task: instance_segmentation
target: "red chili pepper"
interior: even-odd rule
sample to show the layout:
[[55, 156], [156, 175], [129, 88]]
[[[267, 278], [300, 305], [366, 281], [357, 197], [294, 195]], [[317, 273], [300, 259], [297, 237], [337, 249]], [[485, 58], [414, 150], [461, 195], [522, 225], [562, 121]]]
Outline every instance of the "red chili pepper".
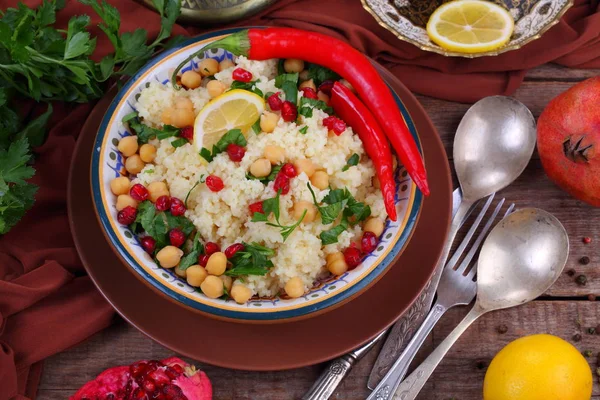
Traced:
[[377, 71], [366, 57], [348, 44], [323, 34], [296, 29], [271, 27], [263, 29], [254, 28], [247, 30], [242, 30], [210, 44], [185, 59], [175, 70], [172, 77], [172, 84], [176, 86], [177, 74], [188, 62], [199, 54], [213, 48], [225, 49], [236, 55], [243, 55], [253, 60], [263, 60], [277, 58], [294, 58], [321, 65], [330, 69], [342, 76], [352, 85], [372, 112], [390, 141], [408, 172], [423, 194], [428, 195], [429, 191], [423, 160], [398, 108], [392, 93]]
[[397, 221], [397, 216], [395, 204], [395, 195], [396, 189], [393, 174], [393, 163], [392, 154], [386, 138], [377, 121], [371, 112], [348, 88], [338, 82], [336, 82], [332, 88], [331, 103], [334, 110], [358, 135], [362, 141], [368, 155], [371, 159], [375, 167], [386, 209], [389, 216], [393, 221]]

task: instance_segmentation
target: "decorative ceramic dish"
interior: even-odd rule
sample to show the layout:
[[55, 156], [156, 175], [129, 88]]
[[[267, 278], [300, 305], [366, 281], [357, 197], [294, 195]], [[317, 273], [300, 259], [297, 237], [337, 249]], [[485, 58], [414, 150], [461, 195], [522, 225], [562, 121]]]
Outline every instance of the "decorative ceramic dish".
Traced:
[[448, 56], [457, 56], [470, 58], [495, 55], [518, 49], [538, 38], [551, 27], [557, 23], [564, 14], [573, 4], [573, 0], [493, 0], [493, 2], [508, 9], [515, 22], [515, 29], [510, 41], [503, 47], [493, 51], [471, 54], [460, 53], [447, 51], [431, 41], [426, 33], [426, 26], [430, 16], [445, 0], [424, 1], [418, 0], [361, 0], [364, 8], [377, 20], [379, 24], [393, 33], [400, 39], [411, 43], [425, 51], [429, 51]]
[[[246, 321], [269, 321], [286, 320], [315, 315], [340, 305], [357, 295], [381, 278], [405, 248], [414, 230], [422, 203], [422, 195], [401, 167], [397, 171], [396, 180], [398, 191], [396, 198], [398, 222], [387, 222], [379, 244], [375, 250], [367, 256], [359, 267], [340, 276], [319, 282], [301, 297], [295, 299], [269, 298], [255, 298], [244, 304], [238, 304], [231, 300], [210, 299], [169, 270], [159, 267], [142, 248], [136, 236], [127, 227], [117, 223], [114, 197], [110, 190], [110, 181], [119, 175], [123, 168], [123, 159], [116, 147], [120, 139], [129, 134], [121, 121], [124, 116], [132, 112], [136, 97], [146, 84], [153, 81], [166, 83], [172, 70], [191, 53], [213, 41], [238, 30], [227, 30], [194, 38], [180, 47], [160, 55], [139, 71], [121, 90], [113, 101], [104, 117], [97, 135], [91, 166], [91, 185], [93, 197], [100, 221], [109, 240], [117, 252], [133, 270], [136, 275], [161, 293], [189, 307], [219, 318]], [[418, 135], [411, 117], [397, 95], [394, 94], [399, 108], [414, 138], [420, 146]], [[221, 50], [211, 51], [203, 56], [220, 60], [231, 55]]]
[[[186, 0], [182, 0], [181, 5], [181, 14], [179, 18], [181, 20], [194, 23], [213, 24], [231, 22], [245, 18], [257, 13], [272, 4], [276, 0]], [[154, 9], [153, 0], [139, 0], [149, 7]]]

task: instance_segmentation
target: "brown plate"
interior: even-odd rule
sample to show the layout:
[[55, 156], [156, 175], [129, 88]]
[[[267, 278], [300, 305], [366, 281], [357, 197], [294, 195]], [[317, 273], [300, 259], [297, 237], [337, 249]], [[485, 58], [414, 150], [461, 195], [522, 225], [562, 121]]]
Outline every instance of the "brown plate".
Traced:
[[232, 323], [205, 317], [160, 296], [137, 279], [114, 253], [101, 231], [89, 191], [90, 163], [93, 144], [99, 124], [117, 90], [111, 90], [97, 105], [86, 122], [80, 135], [71, 167], [68, 192], [68, 205], [72, 233], [81, 258], [91, 278], [104, 296], [125, 319], [154, 340], [178, 353], [203, 362], [227, 368], [251, 370], [278, 370], [294, 368], [320, 363], [343, 354], [366, 342], [390, 325], [406, 311], [429, 280], [444, 243], [451, 215], [451, 179], [446, 154], [435, 129], [423, 109], [411, 93], [388, 72], [384, 73], [410, 112], [422, 142], [432, 195], [424, 201], [421, 216], [410, 243], [397, 264], [392, 267], [385, 277], [360, 296], [338, 309], [306, 320], [274, 325], [249, 325]]

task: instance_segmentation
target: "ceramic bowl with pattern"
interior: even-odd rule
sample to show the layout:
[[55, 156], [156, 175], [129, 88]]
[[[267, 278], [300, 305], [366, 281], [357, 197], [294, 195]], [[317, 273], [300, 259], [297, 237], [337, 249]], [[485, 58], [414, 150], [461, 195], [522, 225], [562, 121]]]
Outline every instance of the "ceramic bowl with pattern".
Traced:
[[[340, 305], [361, 293], [383, 276], [406, 247], [416, 225], [422, 204], [422, 195], [403, 168], [398, 168], [395, 177], [398, 189], [396, 200], [398, 219], [394, 222], [388, 220], [378, 246], [357, 268], [342, 275], [318, 282], [301, 297], [293, 299], [273, 298], [253, 298], [245, 304], [238, 304], [230, 299], [210, 299], [169, 270], [159, 267], [142, 248], [137, 238], [129, 228], [118, 223], [116, 217], [115, 198], [110, 189], [110, 182], [123, 171], [124, 161], [117, 147], [119, 139], [130, 134], [121, 121], [124, 116], [133, 111], [136, 97], [148, 82], [156, 81], [165, 84], [174, 68], [192, 52], [219, 38], [236, 31], [231, 29], [211, 33], [189, 40], [177, 48], [166, 52], [153, 59], [125, 84], [111, 104], [104, 117], [97, 135], [91, 165], [91, 189], [98, 216], [105, 234], [117, 253], [136, 276], [167, 298], [208, 315], [224, 319], [249, 322], [267, 322], [284, 321], [316, 315]], [[398, 107], [420, 149], [419, 139], [410, 115], [398, 96], [394, 93]], [[203, 55], [219, 60], [232, 55], [220, 50], [211, 50]], [[184, 70], [191, 68], [191, 63]], [[199, 60], [191, 60], [195, 64]]]
[[426, 30], [426, 26], [430, 16], [440, 5], [449, 1], [447, 0], [434, 0], [430, 1], [414, 0], [361, 0], [364, 8], [377, 20], [379, 24], [393, 33], [400, 39], [411, 43], [425, 51], [429, 51], [448, 56], [457, 56], [470, 58], [496, 55], [518, 49], [536, 39], [558, 22], [563, 15], [573, 4], [573, 0], [491, 0], [495, 3], [506, 8], [514, 18], [515, 26], [513, 34], [510, 40], [505, 46], [493, 51], [470, 54], [447, 51], [430, 40]]

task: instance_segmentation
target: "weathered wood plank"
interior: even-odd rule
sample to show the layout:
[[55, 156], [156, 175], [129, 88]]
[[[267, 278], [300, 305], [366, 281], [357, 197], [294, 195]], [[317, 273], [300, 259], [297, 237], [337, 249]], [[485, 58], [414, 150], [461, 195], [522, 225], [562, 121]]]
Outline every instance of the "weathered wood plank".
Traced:
[[[582, 341], [575, 344], [579, 350], [592, 350], [596, 355], [600, 350], [600, 335], [591, 335], [585, 332], [585, 328], [597, 325], [600, 321], [600, 302], [576, 301], [537, 301], [521, 307], [487, 314], [472, 326], [458, 342], [441, 364], [419, 398], [423, 400], [447, 400], [453, 397], [463, 400], [480, 400], [482, 383], [486, 368], [496, 352], [512, 340], [525, 335], [537, 333], [551, 333], [572, 341], [573, 334], [582, 333]], [[173, 354], [125, 323], [121, 322], [91, 338], [88, 342], [50, 358], [46, 361], [44, 374], [39, 391], [39, 398], [46, 400], [65, 399], [84, 383], [109, 366], [129, 363], [138, 359], [167, 357]], [[322, 366], [317, 366], [288, 371], [263, 373], [236, 371], [201, 365], [210, 377], [215, 389], [214, 398], [220, 400], [280, 400], [299, 399], [315, 380]], [[373, 351], [355, 367], [333, 398], [347, 400], [363, 399], [367, 396], [366, 381], [378, 351]], [[420, 360], [451, 331], [467, 312], [466, 306], [450, 311], [440, 322], [419, 356]], [[596, 382], [593, 400], [600, 400], [600, 388]], [[506, 324], [509, 330], [504, 334], [499, 334], [496, 327]], [[597, 367], [595, 356], [589, 360], [594, 371]], [[581, 330], [576, 323], [578, 318], [581, 322]]]
[[574, 81], [594, 77], [600, 75], [600, 69], [571, 69], [565, 68], [557, 64], [545, 64], [545, 65], [529, 70], [526, 75], [525, 80], [541, 80], [558, 81], [562, 80], [567, 81]]

